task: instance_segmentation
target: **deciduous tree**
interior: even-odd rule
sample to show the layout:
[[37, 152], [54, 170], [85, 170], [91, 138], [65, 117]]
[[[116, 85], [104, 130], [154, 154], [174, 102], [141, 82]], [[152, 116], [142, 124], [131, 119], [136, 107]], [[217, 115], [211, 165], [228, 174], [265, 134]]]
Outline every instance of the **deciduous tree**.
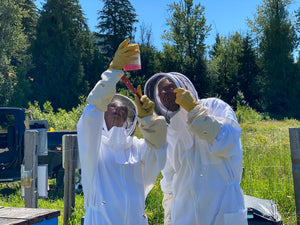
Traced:
[[288, 117], [293, 116], [298, 109], [295, 108], [295, 104], [298, 100], [295, 91], [300, 88], [295, 86], [297, 77], [295, 77], [295, 68], [292, 54], [295, 49], [297, 42], [295, 28], [289, 15], [287, 8], [291, 3], [291, 0], [263, 0], [261, 5], [257, 6], [257, 14], [253, 21], [249, 21], [249, 24], [257, 38], [259, 43], [259, 55], [261, 59], [262, 66], [265, 85], [264, 92], [264, 103], [271, 114], [281, 117]]
[[169, 52], [174, 52], [180, 57], [172, 61], [172, 58], [169, 59], [170, 63], [179, 65], [180, 69], [175, 68], [171, 71], [177, 70], [177, 72], [183, 73], [189, 77], [194, 84], [200, 96], [203, 97], [207, 91], [208, 87], [205, 54], [206, 56], [206, 47], [204, 41], [212, 27], [206, 24], [206, 19], [204, 13], [204, 7], [199, 4], [194, 5], [193, 0], [180, 0], [179, 2], [168, 5], [168, 9], [170, 16], [167, 20], [167, 25], [169, 28], [162, 37], [168, 42], [164, 44], [164, 50], [166, 54], [166, 62], [168, 63]]

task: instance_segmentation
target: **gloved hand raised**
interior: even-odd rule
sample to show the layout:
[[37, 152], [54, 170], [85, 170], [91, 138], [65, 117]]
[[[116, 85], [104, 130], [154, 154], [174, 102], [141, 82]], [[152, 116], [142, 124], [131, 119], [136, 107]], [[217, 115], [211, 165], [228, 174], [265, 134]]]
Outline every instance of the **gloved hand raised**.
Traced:
[[154, 109], [155, 105], [153, 101], [150, 100], [146, 95], [142, 95], [141, 86], [139, 85], [138, 84], [137, 91], [141, 97], [140, 99], [137, 95], [133, 95], [135, 96], [135, 103], [137, 107], [138, 113], [138, 117], [142, 118], [153, 114]]
[[182, 107], [188, 112], [189, 112], [195, 107], [199, 104], [191, 93], [191, 92], [182, 88], [176, 88], [174, 91], [175, 94], [176, 92], [176, 98], [175, 103], [176, 103]]
[[137, 57], [132, 57], [140, 52], [139, 49], [138, 44], [129, 44], [129, 39], [125, 39], [119, 46], [117, 50], [111, 63], [110, 64], [109, 69], [114, 70], [122, 70], [125, 65], [130, 62], [137, 60]]

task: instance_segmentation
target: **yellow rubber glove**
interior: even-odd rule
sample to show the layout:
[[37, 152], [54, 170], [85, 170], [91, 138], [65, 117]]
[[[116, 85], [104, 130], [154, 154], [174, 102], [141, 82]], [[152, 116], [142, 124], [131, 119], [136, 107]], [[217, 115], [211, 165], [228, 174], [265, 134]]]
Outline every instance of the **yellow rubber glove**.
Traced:
[[137, 57], [132, 57], [140, 52], [138, 45], [139, 44], [129, 44], [129, 39], [125, 39], [119, 46], [117, 50], [111, 63], [110, 64], [109, 69], [114, 70], [122, 70], [125, 65], [130, 62], [137, 60]]
[[141, 97], [140, 99], [137, 95], [133, 95], [135, 96], [135, 103], [137, 107], [138, 113], [138, 117], [142, 118], [153, 114], [155, 105], [154, 102], [149, 99], [146, 95], [142, 95], [141, 86], [139, 85], [138, 84], [137, 91]]
[[175, 103], [176, 103], [182, 107], [188, 112], [189, 112], [195, 107], [199, 104], [191, 93], [191, 92], [182, 88], [176, 88], [174, 91], [175, 94], [176, 92], [176, 98]]

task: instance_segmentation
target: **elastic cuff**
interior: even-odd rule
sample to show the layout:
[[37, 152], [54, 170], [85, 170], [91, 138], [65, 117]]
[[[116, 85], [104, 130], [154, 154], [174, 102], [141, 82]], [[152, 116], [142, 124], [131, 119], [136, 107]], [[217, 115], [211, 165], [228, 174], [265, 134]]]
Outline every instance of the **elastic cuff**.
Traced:
[[154, 123], [157, 116], [153, 114], [142, 118], [140, 117], [138, 117], [138, 121], [141, 126], [150, 126], [154, 124], [152, 123]]
[[189, 112], [188, 111], [187, 118], [187, 122], [190, 123], [197, 117], [200, 117], [198, 118], [204, 120], [205, 118], [208, 114], [208, 108], [199, 104], [195, 107]]
[[[116, 84], [121, 78], [124, 74], [123, 70], [117, 70], [107, 69], [102, 75], [102, 80], [105, 81], [109, 80], [113, 81], [112, 83]], [[110, 76], [112, 77], [109, 77]]]

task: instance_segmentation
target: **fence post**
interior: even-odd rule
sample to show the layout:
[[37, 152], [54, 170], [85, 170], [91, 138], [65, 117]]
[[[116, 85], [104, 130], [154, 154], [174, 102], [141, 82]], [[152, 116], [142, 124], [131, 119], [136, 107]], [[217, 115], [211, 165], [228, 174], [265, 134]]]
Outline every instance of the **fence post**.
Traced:
[[69, 219], [72, 213], [73, 209], [75, 205], [75, 171], [77, 163], [78, 147], [77, 140], [77, 136], [78, 135], [75, 134], [71, 135], [63, 135], [63, 139], [62, 143], [64, 158], [63, 156], [64, 161], [63, 163], [65, 171], [64, 172], [64, 223], [62, 223], [66, 225], [69, 224]]
[[300, 225], [300, 128], [289, 128], [290, 144], [291, 154], [292, 166], [294, 185], [295, 199], [296, 211], [297, 221], [297, 225]]
[[[31, 175], [32, 179], [30, 187], [26, 188], [25, 188], [24, 192], [25, 200], [25, 208], [37, 208], [38, 206], [38, 198], [37, 183], [37, 179], [38, 157], [38, 152], [37, 154], [38, 148], [37, 146], [38, 142], [38, 131], [36, 130], [27, 130], [26, 132], [25, 130], [24, 141], [24, 170], [27, 171], [31, 171]], [[22, 185], [22, 180], [21, 183]]]

